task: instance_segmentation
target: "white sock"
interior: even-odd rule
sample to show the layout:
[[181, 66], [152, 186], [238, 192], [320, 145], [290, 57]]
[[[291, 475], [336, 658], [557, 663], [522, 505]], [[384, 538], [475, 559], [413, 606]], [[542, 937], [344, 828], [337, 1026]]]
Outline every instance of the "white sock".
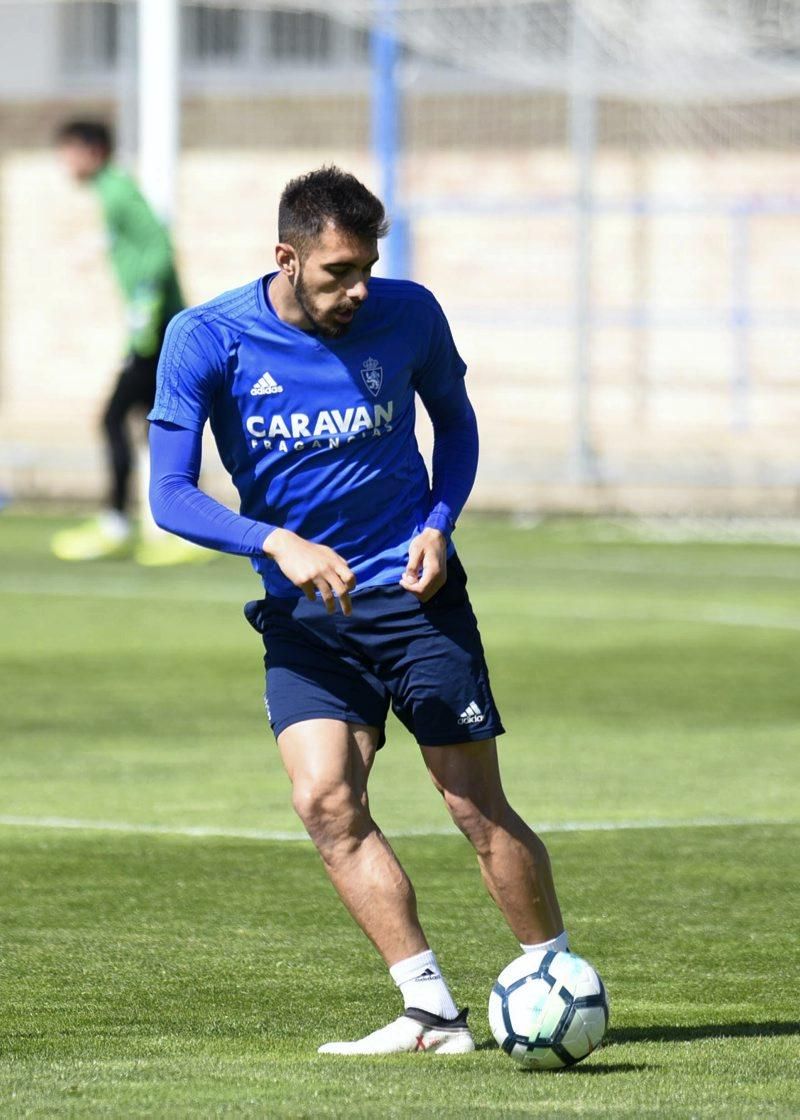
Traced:
[[414, 1007], [447, 1019], [456, 1018], [458, 1010], [446, 983], [441, 974], [436, 957], [432, 950], [428, 949], [396, 963], [389, 970], [393, 980], [400, 989], [403, 996], [405, 1008]]
[[523, 953], [530, 953], [536, 951], [547, 951], [564, 952], [568, 951], [568, 936], [566, 931], [562, 931], [559, 935], [547, 941], [535, 944], [531, 944], [519, 943]]

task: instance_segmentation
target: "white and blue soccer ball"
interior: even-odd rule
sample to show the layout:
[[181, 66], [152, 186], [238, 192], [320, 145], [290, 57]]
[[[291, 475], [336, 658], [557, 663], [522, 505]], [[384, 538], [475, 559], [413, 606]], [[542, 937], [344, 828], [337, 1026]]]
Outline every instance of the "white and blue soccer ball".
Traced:
[[489, 1020], [492, 1032], [500, 1047], [524, 1069], [560, 1069], [580, 1061], [599, 1045], [607, 1028], [609, 1016], [608, 998], [602, 981], [592, 966], [579, 956], [568, 952], [534, 951], [512, 961], [500, 974], [491, 992], [489, 1002]]

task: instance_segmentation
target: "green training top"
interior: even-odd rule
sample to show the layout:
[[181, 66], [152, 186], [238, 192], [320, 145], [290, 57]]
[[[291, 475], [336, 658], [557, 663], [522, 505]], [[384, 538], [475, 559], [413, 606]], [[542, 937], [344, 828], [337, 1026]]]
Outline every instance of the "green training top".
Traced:
[[99, 194], [110, 241], [110, 254], [112, 265], [127, 303], [130, 333], [130, 347], [135, 353], [145, 357], [155, 355], [165, 323], [184, 307], [171, 244], [168, 232], [156, 216], [130, 176], [109, 162], [91, 180]]

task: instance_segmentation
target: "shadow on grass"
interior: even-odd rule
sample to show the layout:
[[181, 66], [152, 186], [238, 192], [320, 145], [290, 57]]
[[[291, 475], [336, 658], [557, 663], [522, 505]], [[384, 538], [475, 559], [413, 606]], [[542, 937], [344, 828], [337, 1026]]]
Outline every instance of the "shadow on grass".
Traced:
[[620, 1062], [605, 1062], [600, 1058], [596, 1058], [585, 1063], [580, 1063], [554, 1072], [565, 1075], [589, 1075], [597, 1076], [621, 1073], [638, 1072], [645, 1069], [652, 1071], [658, 1069], [657, 1065], [650, 1063]]
[[[603, 1047], [595, 1052], [597, 1056], [588, 1064], [579, 1064], [560, 1070], [554, 1070], [553, 1073], [579, 1073], [591, 1075], [599, 1075], [615, 1073], [634, 1072], [644, 1069], [654, 1069], [658, 1067], [650, 1063], [618, 1062], [604, 1062], [600, 1056], [606, 1044], [604, 1041]], [[499, 1050], [498, 1044], [493, 1038], [476, 1043], [475, 1051], [492, 1051]], [[533, 1073], [538, 1071], [526, 1070], [520, 1070], [521, 1073]]]
[[772, 1037], [800, 1035], [800, 1021], [766, 1021], [764, 1022], [739, 1022], [719, 1024], [705, 1024], [690, 1026], [659, 1025], [639, 1028], [610, 1028], [603, 1042], [604, 1047], [641, 1042], [680, 1042], [716, 1038]]
[[[611, 1028], [604, 1037], [602, 1046], [598, 1051], [598, 1058], [586, 1064], [580, 1064], [553, 1072], [594, 1075], [631, 1072], [657, 1068], [649, 1063], [641, 1063], [604, 1061], [599, 1055], [614, 1046], [645, 1042], [686, 1042], [703, 1039], [794, 1036], [800, 1034], [800, 1021], [766, 1021], [686, 1026], [663, 1025], [637, 1028]], [[487, 1039], [476, 1044], [476, 1051], [490, 1051], [500, 1049], [494, 1039]]]

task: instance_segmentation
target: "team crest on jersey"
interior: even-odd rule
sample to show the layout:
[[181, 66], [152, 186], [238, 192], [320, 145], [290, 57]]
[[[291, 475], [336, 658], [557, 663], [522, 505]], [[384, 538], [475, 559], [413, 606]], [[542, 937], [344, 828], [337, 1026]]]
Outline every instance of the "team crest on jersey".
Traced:
[[377, 397], [381, 389], [383, 380], [383, 371], [382, 367], [377, 359], [370, 357], [364, 361], [361, 371], [362, 378], [368, 390], [373, 397]]

